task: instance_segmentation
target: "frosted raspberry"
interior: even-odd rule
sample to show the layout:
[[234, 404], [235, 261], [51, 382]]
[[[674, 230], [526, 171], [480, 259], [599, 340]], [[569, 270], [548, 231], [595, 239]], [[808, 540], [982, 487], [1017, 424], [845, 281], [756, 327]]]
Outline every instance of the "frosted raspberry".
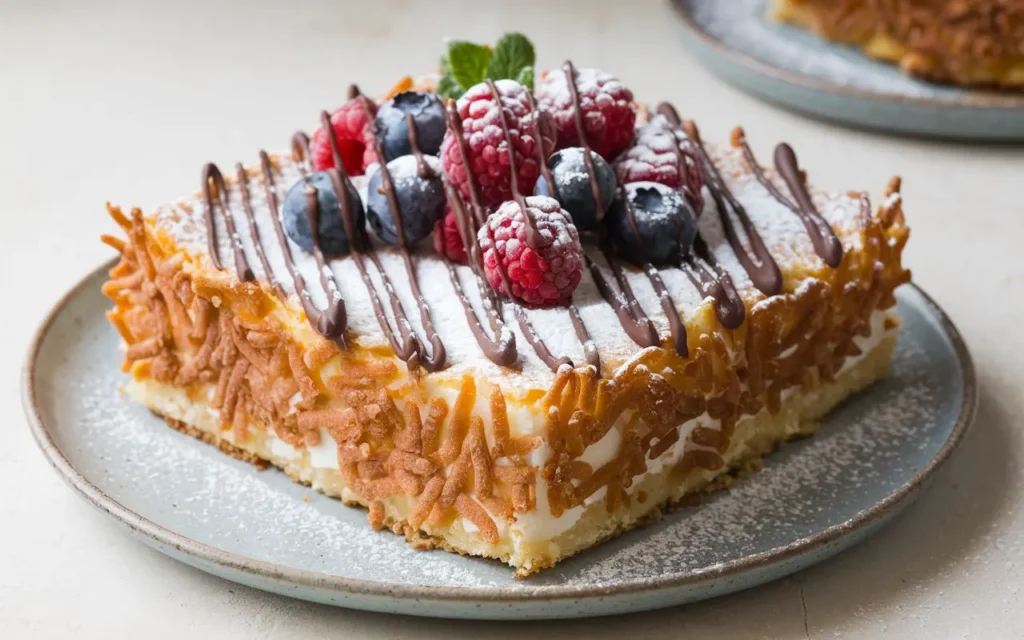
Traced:
[[[511, 198], [510, 165], [506, 140], [499, 118], [501, 112], [488, 84], [482, 83], [472, 87], [458, 100], [456, 105], [467, 144], [471, 171], [479, 187], [483, 206], [493, 207]], [[531, 193], [540, 172], [534, 135], [533, 117], [539, 117], [544, 158], [554, 149], [554, 133], [548, 115], [531, 113], [528, 90], [514, 80], [497, 80], [495, 84], [505, 111], [505, 118], [510, 130], [515, 160], [518, 171], [518, 186], [521, 193]], [[454, 133], [448, 130], [441, 146], [441, 156], [447, 176], [466, 198], [470, 198], [469, 180]]]
[[[682, 191], [698, 216], [703, 206], [701, 192], [703, 181], [698, 159], [692, 146], [680, 132], [673, 132], [665, 118], [659, 115], [646, 124], [637, 128], [635, 145], [618, 156], [612, 165], [619, 182], [625, 184], [640, 182], [656, 182]], [[680, 167], [680, 157], [685, 163]]]
[[[610, 74], [591, 68], [578, 68], [576, 72], [576, 82], [587, 140], [592, 149], [609, 161], [630, 145], [633, 138], [636, 115], [631, 91]], [[557, 132], [557, 149], [581, 145], [575, 123], [575, 111], [566, 76], [562, 70], [555, 70], [547, 73], [538, 85], [536, 95], [539, 105], [553, 115]]]
[[525, 199], [533, 230], [533, 245], [528, 244], [523, 209], [514, 201], [505, 202], [489, 216], [478, 236], [483, 253], [485, 272], [488, 281], [498, 293], [530, 306], [545, 307], [568, 303], [582, 276], [583, 255], [577, 231], [569, 216], [554, 199], [546, 196], [533, 196]]
[[459, 231], [455, 215], [449, 204], [442, 219], [436, 223], [434, 234], [434, 245], [436, 250], [453, 262], [464, 264], [468, 264], [468, 256]]
[[660, 183], [677, 189], [683, 184], [679, 168], [679, 155], [674, 148], [678, 142], [673, 133], [657, 121], [653, 121], [637, 128], [635, 145], [618, 156], [612, 166], [619, 181], [623, 184], [643, 181]]
[[[331, 114], [331, 122], [333, 126], [346, 171], [351, 175], [362, 175], [367, 166], [377, 161], [372, 138], [372, 117], [377, 107], [365, 97], [358, 97], [350, 100]], [[311, 160], [315, 169], [319, 171], [335, 167], [329, 136], [322, 126], [313, 133], [310, 145]], [[367, 110], [360, 101], [367, 101], [371, 117], [367, 117]]]

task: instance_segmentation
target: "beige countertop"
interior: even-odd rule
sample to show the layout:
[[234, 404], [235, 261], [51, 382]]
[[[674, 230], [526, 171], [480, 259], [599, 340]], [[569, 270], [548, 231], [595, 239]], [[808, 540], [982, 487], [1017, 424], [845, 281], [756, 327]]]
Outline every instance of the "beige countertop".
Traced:
[[[1024, 325], [1024, 150], [885, 137], [810, 121], [753, 100], [716, 80], [686, 57], [675, 18], [662, 1], [537, 0], [416, 3], [410, 0], [287, 2], [76, 2], [0, 0], [0, 264], [5, 296], [0, 375], [4, 443], [0, 452], [0, 636], [6, 638], [262, 638], [549, 638], [573, 636], [601, 638], [1024, 638], [1024, 447], [1023, 416]], [[743, 123], [753, 144], [763, 154], [780, 139], [793, 143], [816, 184], [835, 189], [870, 189], [876, 196], [893, 173], [903, 175], [905, 206], [913, 234], [905, 256], [917, 282], [943, 305], [963, 332], [977, 362], [982, 401], [975, 429], [918, 504], [874, 538], [830, 561], [768, 586], [707, 602], [639, 615], [560, 623], [460, 623], [363, 613], [314, 605], [248, 589], [190, 569], [130, 539], [65, 487], [35, 448], [18, 405], [19, 368], [31, 331], [62, 292], [111, 253], [96, 237], [111, 228], [102, 203], [151, 206], [196, 187], [202, 162], [252, 160], [257, 149], [282, 141], [297, 127], [312, 127], [319, 108], [340, 104], [348, 81], [380, 93], [401, 75], [429, 70], [446, 35], [489, 41], [505, 30], [525, 30], [537, 45], [541, 66], [553, 66], [566, 57], [614, 72], [643, 100], [668, 99], [700, 121], [705, 138], [726, 140], [732, 125]]]

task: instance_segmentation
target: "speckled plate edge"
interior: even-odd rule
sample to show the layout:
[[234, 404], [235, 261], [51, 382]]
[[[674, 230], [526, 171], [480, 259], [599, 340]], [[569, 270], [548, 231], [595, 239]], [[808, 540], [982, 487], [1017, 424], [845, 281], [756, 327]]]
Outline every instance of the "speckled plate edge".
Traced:
[[1024, 93], [964, 89], [959, 99], [951, 100], [874, 91], [833, 82], [813, 75], [798, 73], [762, 60], [730, 46], [703, 28], [689, 13], [688, 4], [693, 0], [667, 0], [684, 27], [685, 42], [698, 59], [708, 68], [734, 86], [759, 98], [814, 117], [867, 129], [938, 138], [995, 142], [1024, 142]]
[[[131, 535], [177, 560], [229, 580], [287, 596], [357, 609], [438, 617], [493, 619], [538, 619], [594, 616], [656, 609], [734, 592], [793, 573], [855, 544], [880, 528], [905, 507], [909, 505], [962, 440], [976, 415], [978, 397], [974, 365], [961, 335], [944, 311], [921, 289], [911, 284], [940, 324], [956, 353], [964, 388], [961, 409], [949, 437], [933, 457], [914, 477], [870, 508], [845, 521], [775, 549], [686, 574], [602, 587], [569, 587], [547, 586], [510, 592], [500, 587], [475, 588], [408, 586], [328, 575], [287, 567], [231, 553], [193, 540], [146, 519], [110, 497], [79, 473], [53, 441], [38, 407], [34, 382], [38, 353], [52, 325], [71, 300], [115, 262], [111, 261], [94, 269], [62, 296], [44, 318], [29, 345], [21, 376], [22, 405], [33, 437], [51, 465], [80, 496], [127, 528]], [[744, 579], [744, 574], [753, 570], [761, 570], [758, 580]]]

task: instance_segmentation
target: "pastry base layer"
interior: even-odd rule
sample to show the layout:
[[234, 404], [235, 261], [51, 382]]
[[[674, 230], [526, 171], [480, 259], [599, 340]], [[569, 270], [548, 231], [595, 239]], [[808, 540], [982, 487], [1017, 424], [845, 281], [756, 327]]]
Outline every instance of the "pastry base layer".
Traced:
[[[834, 16], [836, 8], [825, 2], [816, 4], [803, 0], [775, 0], [772, 12], [773, 19], [799, 26], [829, 40], [856, 46], [868, 56], [898, 65], [906, 74], [937, 82], [973, 86], [987, 86], [1024, 89], [1024, 56], [982, 58], [948, 52], [942, 56], [935, 51], [925, 51], [909, 46], [888, 32], [882, 24], [879, 16], [869, 20], [869, 8], [860, 8], [859, 20], [846, 17], [838, 19]], [[977, 37], [964, 32], [960, 40], [977, 41]]]
[[[531, 541], [502, 537], [500, 544], [489, 544], [466, 529], [458, 517], [447, 526], [414, 528], [406, 521], [415, 505], [406, 495], [383, 499], [383, 527], [405, 536], [414, 547], [422, 549], [441, 548], [453, 552], [498, 559], [517, 567], [517, 575], [524, 576], [554, 565], [558, 561], [660, 516], [663, 509], [702, 492], [728, 486], [731, 472], [758, 466], [754, 463], [785, 440], [815, 432], [819, 420], [844, 400], [887, 374], [897, 336], [893, 331], [856, 362], [844, 368], [834, 381], [809, 390], [795, 390], [784, 397], [779, 412], [772, 414], [765, 410], [738, 421], [719, 470], [697, 467], [665, 466], [662, 470], [636, 479], [629, 492], [635, 497], [609, 514], [604, 497], [590, 502], [576, 524], [550, 540]], [[303, 452], [299, 457], [282, 453], [272, 432], [253, 422], [243, 438], [231, 429], [224, 430], [217, 413], [202, 401], [195, 401], [177, 387], [138, 377], [125, 388], [130, 396], [167, 420], [172, 427], [219, 447], [223, 451], [261, 467], [272, 463], [294, 480], [352, 505], [368, 507], [371, 502], [353, 492], [336, 469], [314, 466], [310, 454]]]

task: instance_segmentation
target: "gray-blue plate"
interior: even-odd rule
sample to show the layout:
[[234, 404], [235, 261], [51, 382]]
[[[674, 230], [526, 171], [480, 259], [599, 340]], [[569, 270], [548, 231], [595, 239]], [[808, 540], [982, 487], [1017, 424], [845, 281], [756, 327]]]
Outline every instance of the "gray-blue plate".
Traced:
[[966, 89], [929, 83], [905, 76], [896, 66], [868, 58], [852, 47], [831, 43], [801, 29], [773, 23], [767, 16], [767, 0], [669, 0], [684, 23], [685, 40], [700, 62], [729, 82], [755, 96], [816, 117], [872, 129], [932, 137], [1007, 142], [1024, 142], [1024, 93]]
[[908, 285], [899, 292], [899, 309], [906, 321], [890, 376], [829, 415], [817, 436], [791, 444], [767, 459], [764, 470], [698, 506], [675, 511], [661, 521], [572, 558], [528, 580], [515, 580], [507, 565], [440, 552], [416, 552], [391, 533], [373, 533], [363, 512], [315, 493], [274, 470], [260, 472], [174, 430], [116, 393], [122, 382], [118, 335], [102, 315], [109, 304], [100, 292], [106, 266], [89, 275], [61, 300], [43, 323], [29, 351], [23, 375], [23, 401], [32, 433], [51, 464], [77, 492], [124, 527], [132, 536], [185, 563], [233, 581], [294, 597], [360, 609], [457, 618], [547, 618], [592, 616], [658, 608], [729, 593], [788, 575], [847, 548], [878, 530], [912, 500], [960, 442], [973, 417], [977, 399], [972, 363], [962, 340], [942, 311], [920, 290]]

